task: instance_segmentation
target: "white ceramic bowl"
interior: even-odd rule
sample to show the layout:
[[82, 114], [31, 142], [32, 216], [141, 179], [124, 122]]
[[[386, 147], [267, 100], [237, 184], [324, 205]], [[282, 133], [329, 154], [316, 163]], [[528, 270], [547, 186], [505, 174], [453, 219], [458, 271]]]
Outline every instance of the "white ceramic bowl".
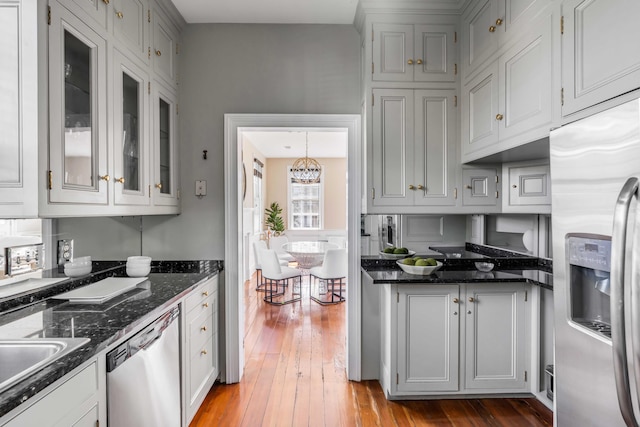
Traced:
[[385, 253], [381, 251], [379, 253], [380, 256], [387, 259], [401, 259], [415, 255], [416, 251], [409, 250], [407, 254], [399, 254]]
[[489, 262], [475, 262], [475, 265], [476, 269], [482, 272], [489, 272], [494, 268], [494, 264]]
[[69, 265], [72, 263], [67, 263], [64, 268], [64, 272], [66, 276], [71, 277], [78, 277], [82, 276], [87, 275], [92, 272], [92, 268], [91, 264], [87, 265], [83, 265], [77, 266]]
[[145, 266], [141, 265], [129, 265], [127, 264], [126, 268], [126, 272], [129, 277], [143, 277], [147, 276], [150, 272], [151, 270], [151, 266], [149, 265]]
[[86, 256], [82, 257], [79, 257], [75, 258], [71, 261], [69, 262], [75, 265], [87, 265], [91, 263], [91, 256]]
[[402, 263], [401, 260], [395, 261], [399, 267], [404, 271], [411, 274], [418, 275], [429, 275], [433, 273], [439, 269], [443, 265], [441, 261], [436, 261], [437, 264], [434, 266], [423, 266], [407, 265]]
[[150, 265], [152, 258], [147, 256], [131, 256], [127, 258], [127, 265]]

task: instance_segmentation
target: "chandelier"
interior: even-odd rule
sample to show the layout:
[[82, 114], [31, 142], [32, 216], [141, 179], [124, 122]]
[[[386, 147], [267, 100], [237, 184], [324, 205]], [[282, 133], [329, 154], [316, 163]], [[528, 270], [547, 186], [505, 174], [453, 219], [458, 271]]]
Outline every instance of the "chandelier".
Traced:
[[321, 168], [319, 163], [314, 159], [308, 157], [308, 132], [306, 132], [305, 157], [297, 159], [293, 164], [291, 172], [292, 174], [292, 178], [295, 182], [303, 184], [311, 184], [320, 182]]

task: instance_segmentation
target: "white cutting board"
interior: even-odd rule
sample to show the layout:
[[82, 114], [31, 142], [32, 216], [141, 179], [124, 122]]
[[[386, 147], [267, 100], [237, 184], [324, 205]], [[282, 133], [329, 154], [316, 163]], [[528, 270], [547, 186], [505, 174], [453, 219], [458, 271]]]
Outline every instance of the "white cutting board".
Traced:
[[70, 302], [98, 304], [102, 303], [133, 288], [147, 279], [147, 277], [138, 277], [134, 278], [124, 277], [110, 277], [97, 282], [56, 296], [55, 299], [68, 299]]

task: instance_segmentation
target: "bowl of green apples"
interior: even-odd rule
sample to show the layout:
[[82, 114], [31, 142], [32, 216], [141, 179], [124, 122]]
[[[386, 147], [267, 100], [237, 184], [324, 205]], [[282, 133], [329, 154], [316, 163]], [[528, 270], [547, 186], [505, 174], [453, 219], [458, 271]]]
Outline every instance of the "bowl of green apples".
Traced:
[[433, 273], [442, 267], [442, 263], [432, 258], [410, 257], [412, 258], [407, 258], [396, 261], [397, 265], [404, 271], [410, 274], [419, 275], [429, 275]]

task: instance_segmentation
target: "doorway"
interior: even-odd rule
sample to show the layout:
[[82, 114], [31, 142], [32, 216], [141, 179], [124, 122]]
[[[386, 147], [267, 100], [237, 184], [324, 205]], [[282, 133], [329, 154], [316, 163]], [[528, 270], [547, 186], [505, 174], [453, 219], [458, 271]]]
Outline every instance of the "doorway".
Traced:
[[243, 338], [244, 334], [243, 313], [243, 237], [242, 233], [243, 203], [243, 182], [241, 133], [252, 129], [281, 128], [344, 129], [347, 134], [347, 193], [348, 197], [347, 210], [347, 243], [349, 250], [349, 264], [346, 294], [347, 328], [347, 375], [350, 380], [360, 381], [360, 300], [359, 261], [360, 257], [359, 226], [361, 199], [361, 185], [362, 157], [360, 128], [360, 115], [297, 115], [263, 114], [225, 114], [225, 225], [225, 282], [224, 305], [225, 326], [224, 330], [225, 344], [225, 382], [230, 383], [239, 382], [242, 377], [244, 361]]

